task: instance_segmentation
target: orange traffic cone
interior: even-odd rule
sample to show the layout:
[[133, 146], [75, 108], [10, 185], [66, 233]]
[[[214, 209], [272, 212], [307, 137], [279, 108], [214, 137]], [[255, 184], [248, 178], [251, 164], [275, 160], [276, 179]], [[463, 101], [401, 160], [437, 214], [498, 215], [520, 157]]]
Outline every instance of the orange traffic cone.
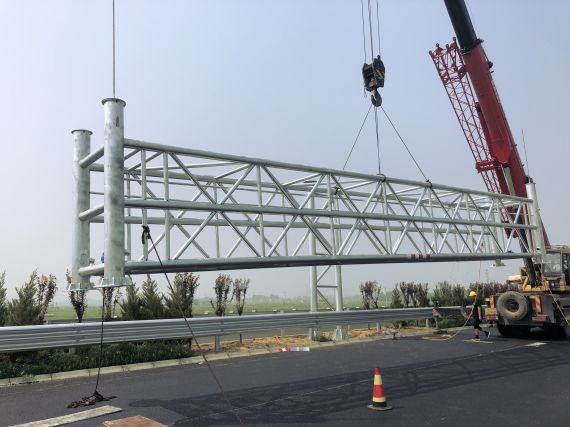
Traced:
[[384, 411], [392, 409], [387, 403], [382, 383], [380, 368], [376, 367], [374, 370], [374, 378], [373, 393], [372, 404], [367, 406], [370, 409], [375, 410]]

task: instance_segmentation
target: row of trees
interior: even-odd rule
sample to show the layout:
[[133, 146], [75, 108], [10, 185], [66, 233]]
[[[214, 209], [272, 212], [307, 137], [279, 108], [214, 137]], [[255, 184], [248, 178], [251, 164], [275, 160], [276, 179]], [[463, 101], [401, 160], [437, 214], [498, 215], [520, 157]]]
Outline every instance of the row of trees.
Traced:
[[[199, 276], [192, 273], [177, 273], [167, 295], [159, 294], [157, 282], [149, 277], [143, 282], [141, 293], [136, 285], [127, 288], [126, 299], [120, 302], [121, 316], [122, 320], [140, 320], [165, 318], [192, 317], [192, 312], [195, 294], [199, 284]], [[225, 316], [229, 302], [234, 301], [235, 311], [242, 316], [246, 294], [249, 287], [250, 280], [245, 278], [232, 279], [228, 274], [220, 274], [214, 281], [214, 298], [209, 301], [217, 316]]]
[[[122, 320], [137, 320], [186, 317], [193, 317], [192, 310], [196, 291], [199, 285], [199, 276], [192, 273], [177, 273], [166, 295], [159, 292], [157, 282], [148, 275], [140, 290], [136, 284], [126, 288], [124, 298], [120, 288], [107, 288], [101, 289], [103, 304], [102, 316], [105, 321], [110, 321], [119, 310]], [[0, 326], [16, 326], [40, 324], [44, 323], [47, 310], [57, 291], [57, 281], [54, 275], [38, 275], [36, 270], [20, 288], [16, 288], [17, 298], [7, 301], [6, 272], [0, 273]], [[234, 301], [235, 310], [240, 316], [243, 312], [250, 280], [246, 278], [232, 279], [229, 275], [221, 274], [216, 279], [214, 285], [214, 298], [209, 301], [217, 316], [225, 316], [229, 302]], [[68, 292], [69, 299], [77, 317], [78, 322], [82, 322], [88, 304], [86, 290]], [[65, 274], [67, 283], [72, 283], [69, 271]]]
[[[166, 294], [159, 293], [157, 282], [148, 275], [140, 289], [136, 284], [126, 288], [126, 294], [124, 298], [119, 288], [106, 288], [101, 290], [104, 303], [103, 319], [109, 322], [119, 310], [122, 320], [136, 320], [185, 317], [191, 317], [196, 290], [199, 286], [199, 276], [192, 273], [176, 273], [171, 290]], [[467, 287], [444, 281], [438, 283], [430, 293], [428, 283], [400, 282], [390, 291], [390, 308], [438, 306], [464, 306], [469, 304], [468, 291], [476, 290], [480, 298], [486, 298], [494, 294], [516, 289], [516, 285], [509, 285], [497, 282], [474, 282]], [[17, 297], [7, 301], [6, 276], [5, 272], [0, 274], [0, 326], [40, 324], [44, 323], [47, 310], [57, 291], [57, 283], [54, 275], [39, 275], [36, 270], [21, 287], [16, 289]], [[214, 283], [214, 298], [209, 301], [215, 314], [224, 317], [229, 303], [233, 301], [236, 313], [242, 315], [250, 280], [245, 278], [232, 279], [228, 274], [219, 274]], [[382, 286], [376, 281], [367, 281], [359, 285], [363, 309], [373, 309], [380, 308], [380, 299], [383, 295], [387, 301], [389, 296], [382, 292]], [[87, 290], [68, 292], [70, 302], [75, 311], [78, 321], [82, 321], [87, 305]], [[66, 272], [67, 283], [71, 283], [70, 273]]]
[[[428, 283], [403, 282], [396, 284], [390, 294], [391, 298], [390, 307], [393, 308], [416, 307], [439, 306], [465, 306], [471, 303], [468, 294], [471, 291], [476, 291], [479, 298], [483, 299], [495, 294], [505, 292], [509, 290], [517, 290], [517, 286], [498, 282], [475, 282], [466, 287], [461, 284], [453, 284], [447, 281], [437, 282], [435, 287], [430, 294]], [[383, 294], [381, 285], [376, 281], [367, 281], [360, 284], [360, 292], [362, 299], [362, 307], [365, 309], [372, 309], [379, 308], [379, 300]]]

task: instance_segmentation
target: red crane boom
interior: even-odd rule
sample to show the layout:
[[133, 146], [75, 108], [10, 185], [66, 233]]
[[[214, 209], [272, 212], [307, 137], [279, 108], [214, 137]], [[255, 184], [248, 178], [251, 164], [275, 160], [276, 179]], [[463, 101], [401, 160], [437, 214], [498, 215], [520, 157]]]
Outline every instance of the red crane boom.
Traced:
[[[435, 51], [430, 51], [430, 55], [435, 65], [474, 157], [477, 170], [482, 176], [488, 191], [522, 197], [527, 197], [526, 184], [531, 178], [527, 177], [491, 74], [492, 63], [488, 58], [484, 50], [481, 39], [477, 37], [467, 10], [464, 0], [445, 0], [445, 4], [452, 22], [457, 38], [443, 48], [437, 45]], [[548, 238], [543, 228], [545, 244], [549, 246]]]

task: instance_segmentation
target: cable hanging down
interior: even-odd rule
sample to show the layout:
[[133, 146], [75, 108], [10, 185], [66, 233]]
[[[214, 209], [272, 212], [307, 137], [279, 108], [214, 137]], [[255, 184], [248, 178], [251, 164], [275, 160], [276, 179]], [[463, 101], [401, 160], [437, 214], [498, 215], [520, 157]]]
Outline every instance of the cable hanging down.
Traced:
[[[191, 336], [211, 375], [215, 381], [225, 401], [235, 416], [237, 421], [240, 425], [244, 425], [244, 424], [236, 408], [234, 407], [226, 393], [221, 383], [210, 364], [203, 351], [196, 337], [188, 319], [185, 314], [179, 300], [175, 299], [176, 305], [189, 331]], [[160, 265], [163, 273], [166, 278], [170, 292], [174, 295], [175, 293], [169, 278], [167, 274], [159, 254], [157, 250], [157, 246], [152, 238], [150, 231], [150, 227], [147, 225], [142, 225], [143, 232], [142, 230], [141, 240], [144, 245], [149, 239], [151, 243]]]

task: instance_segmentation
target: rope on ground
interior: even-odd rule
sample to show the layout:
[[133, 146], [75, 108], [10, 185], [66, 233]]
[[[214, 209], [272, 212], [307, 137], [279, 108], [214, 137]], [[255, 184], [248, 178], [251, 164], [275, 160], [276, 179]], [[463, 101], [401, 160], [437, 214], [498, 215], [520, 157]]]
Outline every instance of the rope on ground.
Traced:
[[[440, 337], [434, 337], [424, 336], [421, 338], [427, 340], [440, 341], [449, 341], [453, 339], [462, 332], [468, 323], [471, 319], [473, 315], [475, 299], [472, 306], [472, 309], [463, 325], [455, 333], [451, 334], [445, 334], [445, 338], [443, 335]], [[479, 295], [480, 281], [481, 271], [482, 265], [482, 261], [480, 261], [479, 264], [478, 277], [476, 291], [477, 295]]]

